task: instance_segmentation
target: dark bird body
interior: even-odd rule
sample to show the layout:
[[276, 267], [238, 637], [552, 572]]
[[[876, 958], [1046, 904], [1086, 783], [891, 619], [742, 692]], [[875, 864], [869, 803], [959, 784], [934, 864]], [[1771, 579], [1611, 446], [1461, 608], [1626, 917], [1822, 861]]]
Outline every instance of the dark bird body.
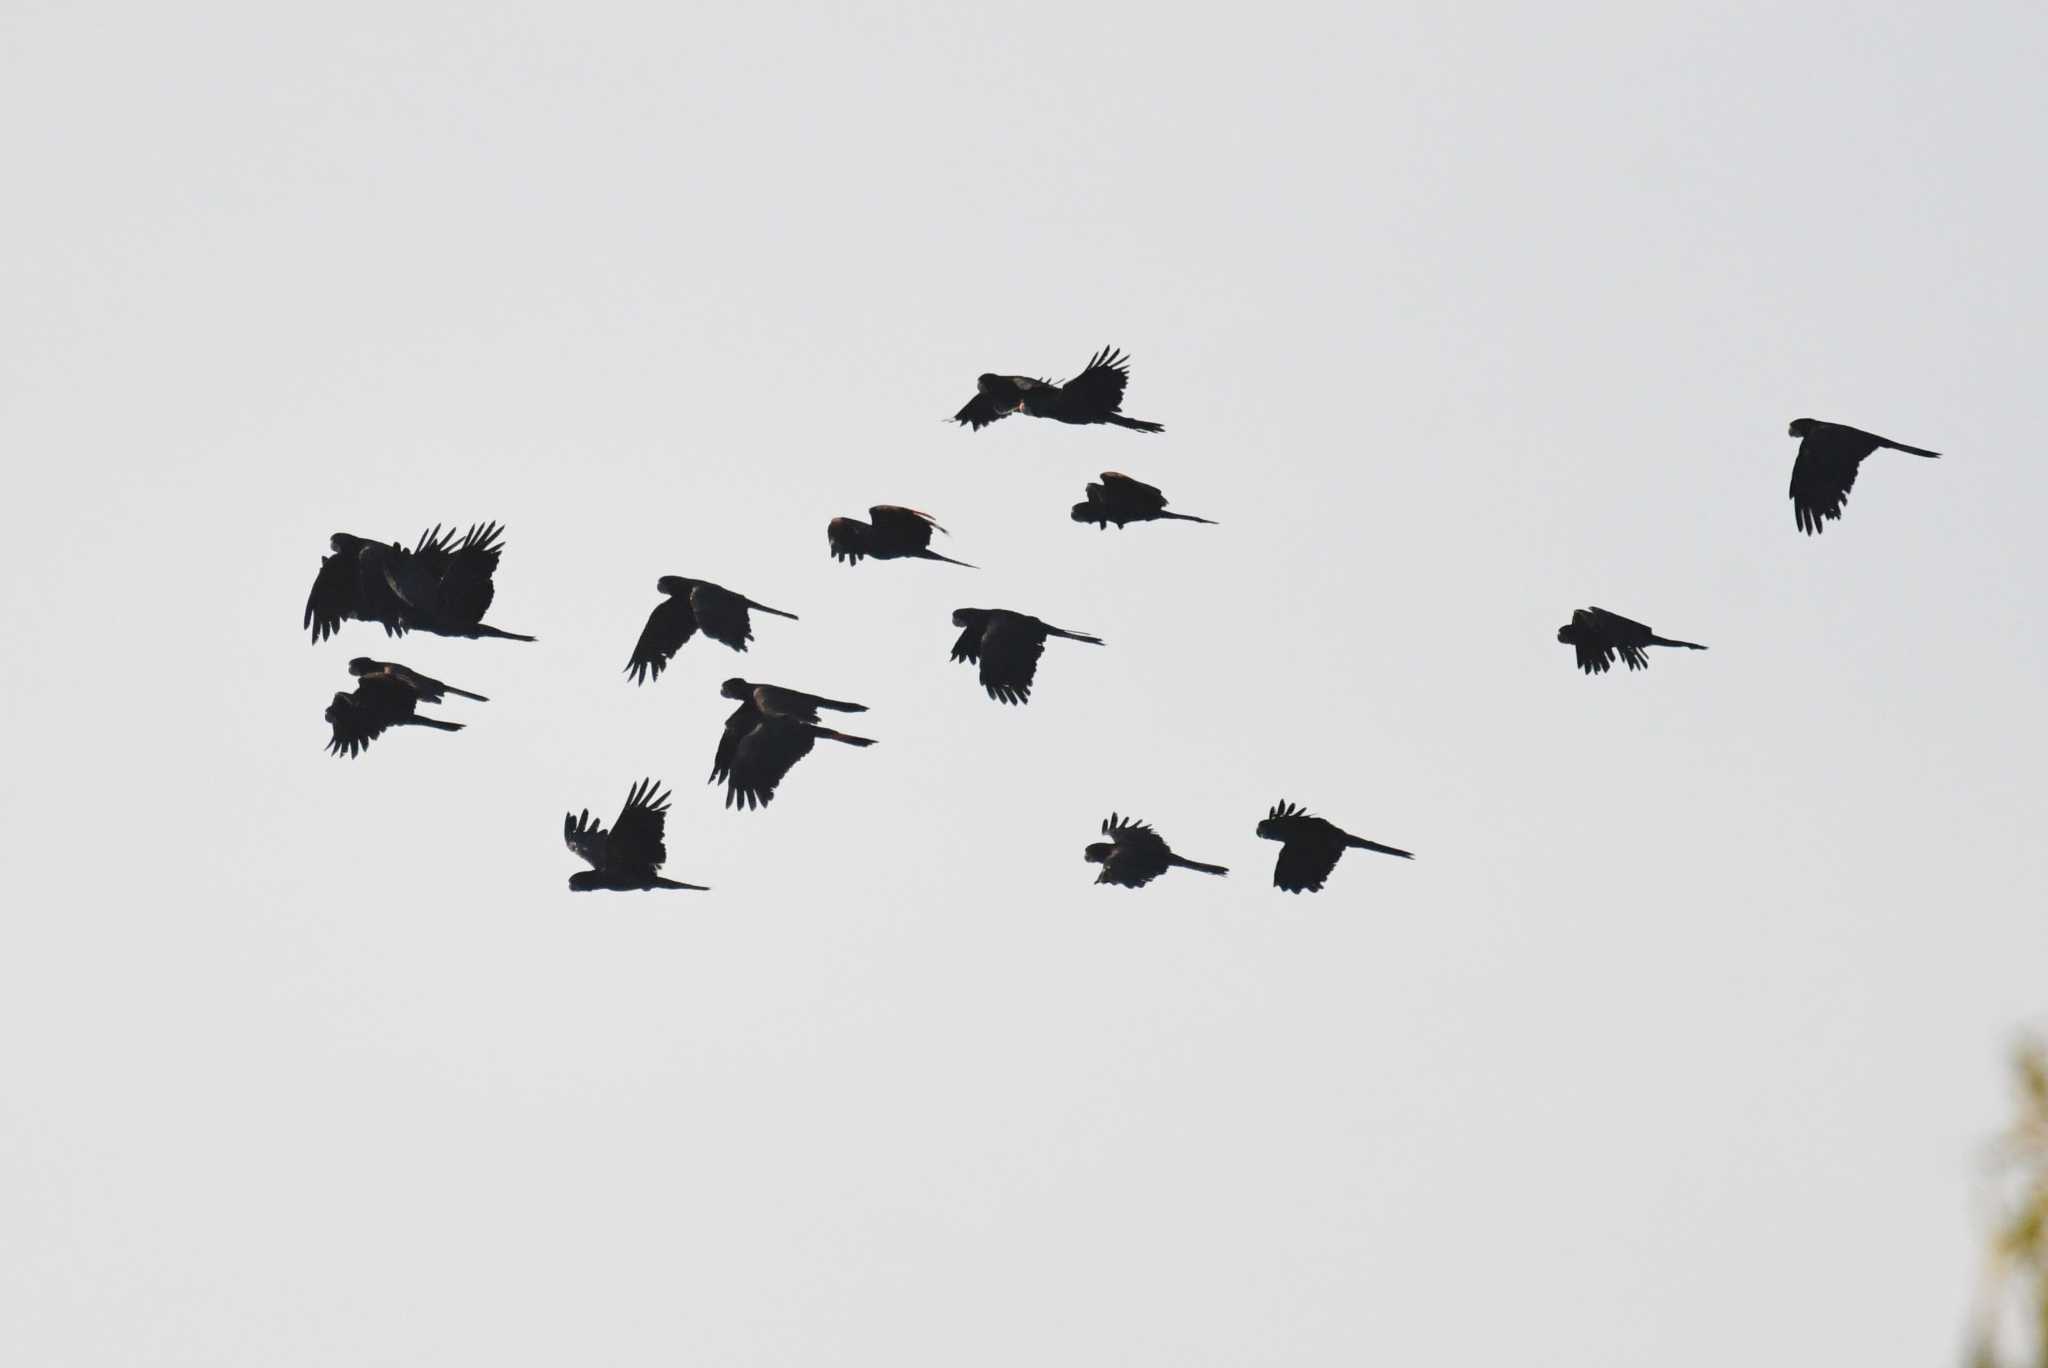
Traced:
[[593, 868], [570, 875], [568, 885], [572, 891], [640, 891], [662, 889], [709, 891], [706, 887], [661, 877], [658, 871], [666, 863], [665, 824], [670, 795], [660, 791], [657, 782], [647, 779], [634, 786], [612, 829], [608, 831], [587, 812], [564, 815], [564, 839], [568, 847]]
[[626, 672], [639, 684], [658, 678], [676, 652], [698, 631], [736, 651], [745, 652], [752, 637], [750, 609], [794, 620], [798, 615], [761, 604], [711, 582], [670, 575], [658, 579], [657, 590], [669, 597], [652, 611], [633, 650]]
[[1117, 472], [1103, 472], [1098, 483], [1087, 484], [1087, 501], [1072, 505], [1071, 518], [1080, 523], [1094, 523], [1104, 531], [1112, 521], [1120, 530], [1131, 522], [1170, 519], [1214, 525], [1214, 520], [1166, 511], [1166, 498], [1160, 489]]
[[1648, 663], [1645, 647], [1655, 646], [1702, 650], [1708, 649], [1700, 644], [1663, 638], [1654, 634], [1647, 626], [1597, 607], [1574, 610], [1571, 622], [1558, 629], [1557, 641], [1574, 646], [1578, 667], [1587, 674], [1604, 673], [1611, 669], [1615, 656], [1619, 654], [1630, 670], [1647, 669]]
[[869, 557], [879, 560], [902, 558], [924, 558], [970, 568], [975, 567], [929, 549], [933, 531], [946, 532], [928, 513], [900, 506], [881, 505], [869, 508], [869, 521], [835, 516], [828, 525], [828, 540], [833, 558], [855, 565]]
[[1939, 453], [1898, 443], [1853, 427], [1803, 417], [1789, 424], [1788, 435], [1801, 439], [1789, 486], [1789, 496], [1794, 504], [1796, 526], [1810, 536], [1821, 532], [1825, 520], [1839, 520], [1862, 461], [1878, 449], [1891, 449], [1927, 458], [1938, 458]]
[[419, 703], [441, 703], [449, 692], [483, 702], [483, 696], [457, 689], [398, 664], [359, 657], [351, 661], [348, 669], [358, 679], [353, 692], [336, 692], [324, 715], [333, 732], [327, 750], [338, 756], [356, 757], [386, 730], [399, 726], [421, 726], [447, 731], [463, 730], [463, 725], [417, 714]]
[[1151, 826], [1133, 819], [1123, 819], [1114, 814], [1100, 825], [1102, 833], [1110, 837], [1110, 841], [1089, 844], [1084, 851], [1084, 860], [1103, 866], [1094, 882], [1132, 888], [1141, 888], [1170, 868], [1179, 867], [1219, 876], [1229, 874], [1226, 867], [1187, 860], [1175, 854]]
[[1258, 837], [1283, 844], [1275, 865], [1274, 886], [1293, 893], [1320, 891], [1345, 849], [1359, 848], [1409, 859], [1415, 858], [1410, 852], [1372, 842], [1343, 831], [1332, 823], [1284, 801], [1269, 810], [1269, 816], [1257, 825]]
[[964, 629], [951, 650], [952, 660], [978, 663], [980, 680], [991, 699], [1010, 704], [1028, 704], [1037, 666], [1049, 635], [1098, 645], [1105, 644], [1099, 637], [1054, 627], [1033, 616], [997, 609], [961, 608], [952, 613], [953, 624]]
[[508, 632], [481, 622], [495, 595], [494, 576], [502, 551], [502, 527], [490, 523], [473, 526], [458, 540], [453, 529], [434, 528], [422, 534], [411, 551], [396, 543], [379, 544], [345, 533], [334, 534], [311, 591], [302, 620], [316, 643], [335, 633], [343, 621], [354, 619], [378, 623], [393, 637], [415, 630], [456, 638], [495, 638], [532, 642], [535, 637]]
[[829, 739], [862, 748], [875, 744], [872, 739], [846, 734], [818, 725], [819, 711], [865, 712], [865, 705], [839, 701], [733, 677], [722, 684], [721, 695], [741, 702], [725, 721], [709, 782], [727, 782], [726, 807], [761, 808], [773, 800], [778, 785], [797, 761], [809, 754], [818, 739]]
[[1094, 355], [1082, 373], [1063, 384], [1021, 376], [986, 373], [978, 378], [976, 395], [954, 417], [954, 421], [978, 430], [1014, 412], [1073, 424], [1109, 424], [1143, 432], [1163, 432], [1161, 424], [1128, 418], [1119, 412], [1128, 379], [1128, 358], [1109, 347]]

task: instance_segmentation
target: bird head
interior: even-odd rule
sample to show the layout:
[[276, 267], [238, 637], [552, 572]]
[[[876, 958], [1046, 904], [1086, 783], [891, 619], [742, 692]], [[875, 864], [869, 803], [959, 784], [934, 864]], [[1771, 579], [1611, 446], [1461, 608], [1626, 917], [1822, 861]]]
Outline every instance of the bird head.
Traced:
[[1084, 850], [1084, 858], [1085, 862], [1097, 864], [1105, 864], [1116, 848], [1113, 842], [1098, 842], [1087, 845]]
[[330, 548], [334, 553], [347, 555], [355, 552], [364, 544], [362, 539], [346, 532], [337, 532], [330, 537]]
[[959, 627], [967, 627], [975, 625], [979, 622], [982, 616], [982, 610], [971, 608], [961, 608], [954, 610], [951, 619], [953, 625]]
[[591, 891], [603, 889], [602, 875], [596, 870], [575, 872], [569, 876], [568, 885], [571, 891]]
[[731, 699], [740, 700], [748, 698], [752, 693], [755, 686], [742, 678], [734, 677], [726, 680], [721, 687], [721, 695]]
[[1107, 519], [1093, 502], [1083, 501], [1073, 505], [1070, 514], [1072, 520], [1082, 523], [1095, 523], [1106, 528]]
[[1567, 624], [1558, 628], [1556, 638], [1560, 643], [1573, 644], [1573, 629], [1571, 624]]
[[376, 672], [382, 668], [381, 663], [367, 657], [355, 657], [348, 662], [348, 669], [351, 676], [362, 677]]
[[657, 590], [665, 595], [676, 596], [683, 596], [688, 594], [696, 582], [681, 576], [671, 575], [663, 575], [657, 582]]
[[1788, 436], [1803, 439], [1815, 424], [1815, 420], [1808, 418], [1801, 418], [1793, 420], [1789, 425], [1788, 430]]

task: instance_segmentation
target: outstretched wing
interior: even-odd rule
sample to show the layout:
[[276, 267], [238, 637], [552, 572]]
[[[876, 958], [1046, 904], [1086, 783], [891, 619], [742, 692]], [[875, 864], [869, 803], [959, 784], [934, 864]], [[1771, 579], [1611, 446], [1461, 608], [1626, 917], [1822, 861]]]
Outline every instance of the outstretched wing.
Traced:
[[1167, 867], [1163, 857], [1155, 859], [1143, 852], [1127, 848], [1120, 843], [1103, 861], [1095, 883], [1132, 888], [1142, 888], [1162, 874]]
[[594, 869], [603, 870], [607, 864], [608, 835], [604, 827], [593, 819], [586, 808], [579, 814], [564, 814], [564, 844]]
[[1159, 861], [1162, 868], [1170, 852], [1165, 842], [1149, 824], [1133, 819], [1121, 818], [1115, 813], [1100, 826], [1103, 834], [1110, 836], [1120, 848], [1141, 856]]
[[987, 627], [986, 623], [974, 623], [965, 627], [951, 649], [950, 658], [955, 661], [977, 662], [981, 659], [982, 639]]
[[1613, 647], [1584, 639], [1573, 643], [1578, 667], [1587, 674], [1605, 673], [1611, 669], [1615, 652]]
[[1045, 647], [1045, 634], [1031, 626], [994, 619], [989, 623], [980, 643], [979, 678], [989, 696], [1001, 702], [1020, 705], [1028, 703], [1036, 669]]
[[493, 579], [502, 551], [503, 525], [492, 523], [472, 526], [450, 557], [439, 586], [437, 601], [439, 614], [451, 623], [473, 626], [481, 622], [493, 600], [495, 591]]
[[695, 634], [697, 623], [689, 598], [685, 596], [667, 596], [651, 613], [636, 643], [626, 671], [638, 684], [658, 679], [672, 657]]
[[311, 629], [312, 640], [317, 643], [336, 633], [343, 620], [360, 615], [357, 597], [357, 555], [334, 552], [323, 558], [305, 608], [302, 625]]
[[1310, 837], [1285, 841], [1275, 864], [1274, 885], [1288, 892], [1320, 891], [1342, 853], [1342, 848], [1327, 841]]
[[905, 507], [882, 505], [869, 508], [870, 520], [878, 535], [906, 550], [921, 550], [929, 547], [934, 529], [943, 531], [929, 514]]
[[1059, 388], [1069, 415], [1114, 413], [1120, 410], [1128, 379], [1129, 358], [1112, 348], [1105, 347], [1093, 357], [1083, 371]]
[[690, 605], [699, 628], [709, 637], [737, 651], [746, 651], [748, 642], [752, 637], [747, 599], [717, 585], [700, 582], [692, 587], [689, 596]]
[[609, 837], [605, 860], [615, 868], [656, 870], [666, 861], [665, 820], [670, 796], [652, 779], [644, 779], [631, 790]]
[[1007, 412], [996, 408], [990, 395], [983, 393], [979, 393], [954, 415], [953, 421], [970, 426], [971, 430], [979, 430], [1006, 416]]
[[816, 740], [807, 724], [784, 717], [767, 717], [748, 731], [734, 746], [726, 807], [757, 808], [772, 802], [776, 788], [796, 762], [812, 751]]
[[1808, 535], [1821, 533], [1823, 520], [1839, 520], [1863, 459], [1876, 445], [1875, 441], [1857, 430], [1830, 426], [1819, 426], [1802, 438], [1789, 485], [1789, 495], [1795, 507], [1795, 524]]
[[1645, 625], [1596, 606], [1581, 610], [1587, 615], [1587, 619], [1600, 634], [1617, 643], [1637, 641], [1647, 641], [1652, 634], [1651, 629]]
[[724, 725], [714, 759], [714, 765], [708, 782], [716, 782], [727, 779], [730, 775], [739, 742], [760, 722], [762, 715], [752, 699], [748, 697], [729, 715]]
[[353, 692], [335, 694], [325, 716], [332, 729], [332, 738], [328, 747], [330, 753], [352, 757], [360, 754], [375, 737], [414, 714], [414, 695], [406, 685], [389, 677], [370, 676], [359, 679]]

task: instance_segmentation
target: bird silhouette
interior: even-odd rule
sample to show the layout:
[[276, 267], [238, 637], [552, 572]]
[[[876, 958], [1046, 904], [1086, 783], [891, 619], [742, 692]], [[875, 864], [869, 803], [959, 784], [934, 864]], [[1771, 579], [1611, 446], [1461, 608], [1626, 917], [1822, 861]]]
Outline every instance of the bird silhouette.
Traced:
[[1228, 875], [1227, 867], [1188, 860], [1175, 854], [1149, 824], [1113, 814], [1101, 824], [1101, 832], [1110, 837], [1109, 841], [1088, 844], [1083, 851], [1085, 861], [1103, 866], [1094, 882], [1132, 888], [1143, 887], [1171, 867], [1180, 867], [1214, 875]]
[[445, 701], [445, 695], [452, 694], [478, 702], [489, 702], [485, 696], [458, 688], [417, 672], [399, 663], [378, 661], [367, 657], [355, 657], [348, 664], [349, 673], [359, 679], [389, 677], [411, 689], [418, 701], [435, 704]]
[[1120, 530], [1131, 522], [1170, 519], [1214, 525], [1214, 520], [1166, 511], [1167, 500], [1158, 488], [1117, 472], [1102, 472], [1100, 482], [1086, 485], [1087, 500], [1072, 506], [1071, 517], [1075, 522], [1096, 524], [1102, 531], [1113, 521]]
[[464, 725], [417, 714], [419, 703], [439, 703], [450, 691], [483, 702], [482, 696], [458, 690], [397, 664], [358, 658], [350, 662], [350, 672], [358, 678], [353, 692], [336, 692], [324, 715], [333, 732], [327, 750], [337, 756], [357, 757], [383, 732], [397, 726], [420, 726], [446, 731], [461, 731]]
[[1063, 384], [1021, 376], [983, 374], [978, 378], [976, 395], [952, 419], [977, 430], [1015, 412], [1072, 424], [1110, 424], [1142, 432], [1163, 432], [1161, 424], [1128, 418], [1119, 413], [1128, 378], [1128, 358], [1107, 346], [1092, 358], [1082, 373]]
[[980, 680], [991, 699], [1017, 705], [1028, 703], [1037, 666], [1049, 635], [1097, 645], [1106, 644], [1098, 637], [1055, 627], [1035, 617], [1001, 609], [960, 608], [952, 614], [952, 624], [964, 629], [951, 650], [952, 660], [978, 663]]
[[732, 677], [723, 683], [720, 694], [741, 703], [726, 719], [708, 782], [727, 782], [726, 808], [762, 808], [773, 800], [778, 785], [797, 761], [809, 754], [818, 739], [828, 739], [863, 748], [875, 744], [873, 739], [846, 734], [818, 725], [819, 711], [865, 712], [865, 706]]
[[1891, 449], [1927, 458], [1939, 458], [1939, 452], [1908, 446], [1850, 426], [1802, 417], [1789, 424], [1788, 435], [1801, 439], [1789, 486], [1789, 496], [1794, 504], [1796, 525], [1809, 536], [1822, 532], [1824, 520], [1839, 520], [1862, 461], [1878, 449]]
[[1274, 885], [1291, 893], [1320, 891], [1346, 848], [1359, 848], [1409, 859], [1415, 858], [1410, 852], [1372, 842], [1353, 835], [1295, 805], [1282, 801], [1269, 810], [1268, 817], [1257, 825], [1256, 833], [1260, 838], [1279, 842], [1283, 845], [1275, 864]]
[[657, 581], [657, 589], [668, 598], [652, 611], [635, 645], [626, 671], [638, 684], [658, 679], [675, 653], [698, 631], [734, 650], [744, 652], [753, 636], [749, 609], [795, 620], [798, 615], [764, 605], [710, 582], [666, 574]]
[[472, 526], [458, 541], [454, 528], [444, 530], [438, 525], [421, 535], [413, 548], [373, 542], [347, 533], [334, 533], [310, 593], [302, 621], [316, 643], [337, 632], [343, 621], [354, 619], [378, 623], [393, 637], [415, 630], [455, 638], [494, 638], [531, 642], [536, 639], [482, 623], [495, 595], [494, 576], [502, 550], [502, 529], [496, 522]]
[[707, 887], [664, 878], [657, 873], [666, 862], [665, 825], [670, 794], [660, 791], [657, 782], [647, 778], [631, 788], [626, 802], [610, 831], [592, 819], [588, 810], [564, 815], [564, 841], [570, 849], [593, 868], [571, 874], [567, 884], [572, 891], [639, 891], [666, 889], [709, 891]]
[[1588, 675], [1610, 671], [1617, 652], [1632, 671], [1649, 668], [1645, 647], [1652, 646], [1705, 650], [1703, 645], [1655, 636], [1647, 626], [1597, 607], [1574, 610], [1570, 623], [1558, 629], [1557, 641], [1574, 646], [1578, 667]]
[[970, 568], [975, 567], [928, 549], [933, 531], [946, 532], [928, 513], [900, 506], [880, 505], [869, 508], [869, 521], [837, 516], [828, 523], [828, 540], [833, 558], [855, 566], [864, 558], [883, 560], [901, 558], [924, 558]]

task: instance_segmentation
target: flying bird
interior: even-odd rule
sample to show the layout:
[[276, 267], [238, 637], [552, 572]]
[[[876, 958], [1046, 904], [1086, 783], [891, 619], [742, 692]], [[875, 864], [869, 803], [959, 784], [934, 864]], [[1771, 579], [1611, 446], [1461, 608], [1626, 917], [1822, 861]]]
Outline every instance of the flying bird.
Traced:
[[1801, 439], [1789, 485], [1789, 496], [1794, 504], [1796, 525], [1809, 536], [1822, 532], [1824, 520], [1839, 520], [1862, 461], [1878, 449], [1891, 449], [1927, 458], [1938, 458], [1938, 452], [1905, 445], [1850, 426], [1802, 417], [1789, 424], [1788, 435]]
[[1355, 847], [1413, 860], [1411, 852], [1372, 842], [1353, 835], [1295, 805], [1283, 801], [1270, 809], [1268, 817], [1257, 825], [1257, 836], [1283, 844], [1275, 866], [1273, 885], [1291, 893], [1320, 891], [1345, 849]]
[[652, 611], [635, 646], [626, 671], [638, 684], [658, 679], [672, 657], [697, 631], [737, 651], [745, 652], [752, 637], [750, 609], [794, 620], [795, 614], [761, 604], [711, 582], [669, 575], [659, 578], [656, 588], [668, 598]]
[[594, 821], [586, 808], [581, 814], [565, 814], [564, 839], [570, 849], [593, 868], [570, 875], [567, 886], [573, 891], [640, 891], [662, 889], [709, 891], [706, 887], [661, 877], [658, 872], [666, 861], [665, 824], [670, 795], [659, 790], [658, 782], [647, 779], [634, 786], [611, 831]]
[[1604, 673], [1610, 670], [1617, 652], [1632, 671], [1649, 668], [1645, 648], [1651, 646], [1706, 650], [1704, 645], [1655, 636], [1647, 626], [1597, 607], [1574, 610], [1570, 623], [1558, 629], [1557, 641], [1574, 646], [1579, 669], [1588, 674]]
[[1083, 852], [1085, 861], [1103, 866], [1094, 882], [1132, 888], [1141, 888], [1173, 866], [1215, 875], [1228, 875], [1227, 867], [1188, 860], [1174, 854], [1151, 825], [1132, 819], [1119, 817], [1114, 813], [1100, 825], [1102, 833], [1110, 837], [1109, 841], [1088, 844]]
[[483, 702], [482, 696], [455, 689], [400, 665], [359, 658], [350, 662], [350, 672], [358, 678], [353, 692], [336, 692], [324, 715], [333, 732], [327, 750], [337, 756], [358, 757], [376, 737], [392, 727], [412, 725], [448, 731], [463, 730], [463, 725], [416, 714], [420, 702], [439, 703], [450, 691]]
[[334, 534], [311, 591], [302, 620], [316, 643], [335, 633], [345, 619], [379, 622], [392, 637], [414, 630], [458, 638], [496, 638], [530, 642], [536, 638], [510, 632], [481, 622], [495, 595], [493, 579], [502, 550], [502, 526], [492, 523], [473, 525], [458, 541], [454, 529], [437, 526], [422, 534], [411, 551], [396, 543], [380, 544], [346, 533]]
[[776, 686], [732, 678], [723, 683], [720, 694], [741, 703], [726, 719], [708, 782], [727, 782], [725, 806], [746, 809], [766, 806], [774, 797], [778, 785], [797, 761], [809, 754], [818, 739], [830, 739], [861, 748], [875, 744], [872, 739], [843, 733], [818, 725], [819, 711], [865, 712], [865, 705], [839, 701]]
[[946, 532], [930, 514], [906, 507], [881, 505], [869, 508], [869, 521], [835, 516], [828, 524], [828, 540], [833, 558], [856, 566], [865, 556], [881, 560], [901, 558], [924, 558], [970, 568], [978, 568], [928, 549], [933, 531]]
[[1117, 472], [1103, 472], [1099, 482], [1086, 485], [1087, 501], [1074, 504], [1070, 515], [1075, 522], [1094, 523], [1104, 531], [1112, 521], [1121, 530], [1127, 523], [1166, 519], [1181, 520], [1214, 525], [1214, 520], [1166, 511], [1167, 500], [1158, 488]]
[[409, 688], [420, 702], [436, 704], [445, 701], [445, 695], [452, 694], [478, 702], [489, 702], [485, 696], [458, 688], [428, 676], [422, 675], [399, 663], [378, 661], [367, 657], [355, 657], [348, 664], [349, 673], [359, 679], [389, 678]]
[[1054, 627], [1035, 617], [1001, 609], [960, 608], [952, 614], [952, 624], [964, 629], [950, 652], [952, 660], [978, 663], [980, 681], [990, 697], [1002, 703], [1028, 704], [1037, 665], [1049, 635], [1098, 645], [1105, 644], [1099, 637]]
[[1163, 432], [1160, 424], [1125, 417], [1119, 412], [1128, 379], [1128, 357], [1107, 346], [1092, 358], [1082, 373], [1063, 384], [1021, 376], [982, 374], [977, 381], [977, 394], [952, 419], [978, 430], [1013, 412], [1074, 424], [1106, 423], [1142, 432]]

